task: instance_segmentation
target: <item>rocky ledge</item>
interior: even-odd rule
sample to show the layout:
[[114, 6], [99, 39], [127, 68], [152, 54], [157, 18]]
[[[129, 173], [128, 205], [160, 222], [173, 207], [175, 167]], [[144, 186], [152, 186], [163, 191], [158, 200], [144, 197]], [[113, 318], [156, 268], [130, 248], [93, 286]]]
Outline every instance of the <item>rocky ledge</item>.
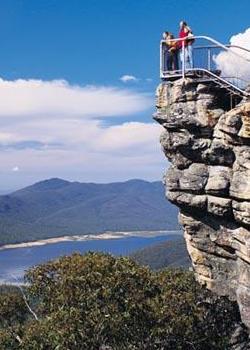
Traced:
[[160, 140], [164, 152], [171, 164], [164, 178], [167, 198], [180, 208], [180, 221], [183, 227], [187, 246], [196, 276], [199, 282], [220, 295], [226, 295], [237, 301], [241, 312], [242, 320], [250, 331], [250, 102], [236, 98], [232, 101], [226, 92], [209, 82], [200, 83], [194, 79], [180, 79], [172, 83], [161, 83], [157, 90], [157, 111], [154, 117], [164, 128]]

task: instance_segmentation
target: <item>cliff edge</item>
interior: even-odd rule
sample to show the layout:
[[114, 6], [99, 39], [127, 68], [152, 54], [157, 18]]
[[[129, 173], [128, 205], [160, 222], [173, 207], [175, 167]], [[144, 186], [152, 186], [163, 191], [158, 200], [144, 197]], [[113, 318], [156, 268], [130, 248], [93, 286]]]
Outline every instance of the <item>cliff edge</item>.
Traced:
[[164, 152], [171, 164], [164, 178], [167, 198], [180, 208], [179, 218], [184, 230], [184, 235], [195, 273], [198, 281], [219, 295], [226, 295], [238, 302], [243, 321], [250, 331], [250, 102], [245, 98], [241, 99], [236, 96], [232, 99], [223, 89], [211, 83], [202, 83], [190, 78], [160, 84], [157, 90], [157, 111], [153, 118], [164, 127], [160, 141]]

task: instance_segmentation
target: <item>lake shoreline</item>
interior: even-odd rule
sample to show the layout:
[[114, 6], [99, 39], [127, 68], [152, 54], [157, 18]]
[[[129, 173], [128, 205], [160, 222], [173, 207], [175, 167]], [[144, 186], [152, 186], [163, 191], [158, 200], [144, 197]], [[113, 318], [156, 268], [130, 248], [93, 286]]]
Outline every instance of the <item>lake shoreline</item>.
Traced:
[[25, 242], [19, 243], [7, 244], [0, 246], [0, 251], [11, 249], [23, 248], [27, 248], [52, 244], [67, 242], [76, 242], [83, 241], [98, 240], [119, 239], [131, 237], [143, 237], [148, 238], [158, 236], [162, 234], [166, 234], [167, 235], [172, 234], [181, 235], [181, 230], [159, 230], [157, 231], [130, 231], [126, 232], [122, 231], [114, 232], [110, 231], [98, 234], [90, 234], [66, 236], [57, 237], [53, 238], [43, 239], [35, 241]]

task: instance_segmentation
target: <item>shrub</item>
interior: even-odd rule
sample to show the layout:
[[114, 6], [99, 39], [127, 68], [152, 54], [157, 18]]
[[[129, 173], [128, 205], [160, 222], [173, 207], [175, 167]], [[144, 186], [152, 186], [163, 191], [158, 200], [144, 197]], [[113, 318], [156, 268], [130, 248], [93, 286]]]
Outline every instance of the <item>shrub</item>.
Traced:
[[116, 258], [110, 255], [99, 253], [89, 253], [85, 255], [75, 254], [35, 267], [27, 272], [26, 279], [29, 285], [27, 292], [30, 300], [36, 301], [34, 305], [38, 317], [38, 321], [32, 318], [20, 319], [17, 330], [22, 343], [18, 345], [11, 332], [11, 324], [3, 330], [0, 345], [1, 349], [16, 349], [17, 344], [19, 349], [32, 350], [40, 349], [71, 350], [96, 350], [100, 349], [125, 350], [133, 349], [144, 350], [184, 349], [188, 350], [227, 349], [228, 340], [235, 323], [239, 321], [239, 313], [236, 304], [225, 299], [214, 296], [196, 283], [192, 273], [180, 270], [166, 270], [159, 272], [152, 272], [148, 268], [140, 266], [128, 258]]

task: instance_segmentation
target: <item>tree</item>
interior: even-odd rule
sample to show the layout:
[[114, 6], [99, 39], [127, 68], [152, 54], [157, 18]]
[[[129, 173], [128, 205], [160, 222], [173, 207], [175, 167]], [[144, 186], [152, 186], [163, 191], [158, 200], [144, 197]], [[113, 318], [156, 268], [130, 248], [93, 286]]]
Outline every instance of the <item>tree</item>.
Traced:
[[239, 321], [239, 314], [236, 304], [214, 296], [196, 283], [192, 273], [179, 270], [166, 270], [159, 272], [152, 272], [148, 268], [139, 266], [133, 261], [124, 257], [116, 258], [106, 254], [96, 253], [89, 253], [85, 255], [76, 254], [43, 264], [32, 269], [26, 274], [26, 280], [29, 285], [28, 290], [29, 300], [35, 301], [34, 307], [39, 316], [37, 320], [31, 317], [18, 320], [18, 333], [21, 343], [14, 338], [7, 327], [0, 338], [0, 348], [4, 350], [17, 349], [32, 350], [36, 349], [47, 350], [53, 349], [88, 350], [108, 349], [117, 350], [155, 350], [182, 349], [191, 350], [226, 349], [230, 335], [235, 323]]
[[21, 342], [21, 339], [19, 334], [20, 330], [20, 325], [25, 322], [28, 318], [28, 311], [26, 306], [23, 297], [16, 288], [7, 288], [3, 289], [0, 295], [0, 339], [1, 349], [17, 349]]

